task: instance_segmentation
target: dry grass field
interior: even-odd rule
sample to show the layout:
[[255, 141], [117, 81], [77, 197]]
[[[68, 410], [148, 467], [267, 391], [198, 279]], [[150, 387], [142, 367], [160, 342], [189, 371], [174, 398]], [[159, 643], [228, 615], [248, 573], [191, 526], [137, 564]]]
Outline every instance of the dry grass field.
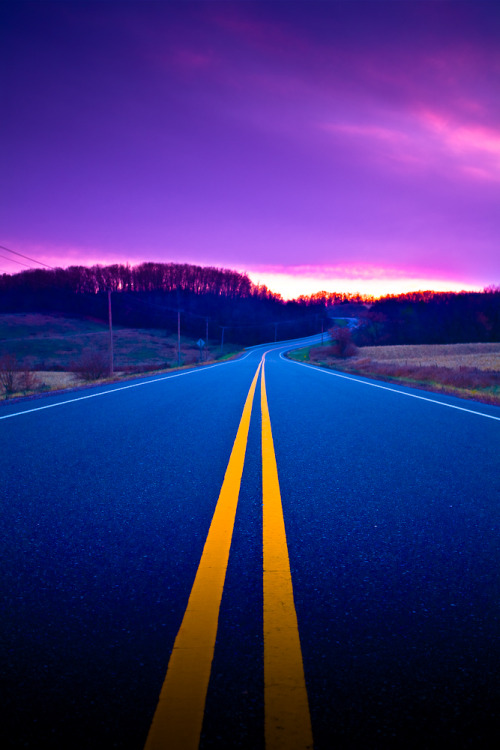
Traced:
[[466, 344], [432, 345], [411, 345], [364, 347], [358, 349], [356, 355], [347, 359], [342, 359], [334, 356], [330, 346], [311, 347], [290, 353], [290, 356], [301, 361], [309, 361], [321, 366], [383, 380], [404, 384], [473, 399], [487, 403], [500, 404], [500, 343], [472, 343]]
[[457, 369], [463, 367], [476, 368], [482, 370], [500, 371], [500, 343], [471, 343], [469, 344], [426, 345], [408, 345], [373, 347], [364, 347], [358, 350], [358, 358], [368, 358], [373, 361], [381, 362], [398, 365], [405, 364], [413, 364], [417, 366], [433, 366]]

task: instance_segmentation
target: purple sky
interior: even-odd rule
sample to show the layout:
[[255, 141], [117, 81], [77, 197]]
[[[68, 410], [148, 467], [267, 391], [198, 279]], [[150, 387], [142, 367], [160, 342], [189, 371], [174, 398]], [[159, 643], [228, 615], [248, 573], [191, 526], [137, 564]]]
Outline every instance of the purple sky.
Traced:
[[[3, 0], [0, 11], [1, 98], [0, 133], [1, 167], [0, 244], [54, 266], [151, 260], [198, 263], [239, 269], [287, 297], [320, 290], [380, 293], [426, 288], [465, 289], [500, 283], [500, 3], [496, 0], [343, 0], [265, 0], [211, 0], [168, 2]], [[0, 256], [0, 271], [17, 272], [23, 267]]]

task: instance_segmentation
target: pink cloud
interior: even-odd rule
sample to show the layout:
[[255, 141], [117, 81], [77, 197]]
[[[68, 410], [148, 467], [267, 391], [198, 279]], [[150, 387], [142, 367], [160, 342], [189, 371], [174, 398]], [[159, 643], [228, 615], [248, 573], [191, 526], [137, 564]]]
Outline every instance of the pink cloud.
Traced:
[[424, 110], [419, 113], [419, 119], [426, 128], [438, 136], [446, 146], [460, 153], [477, 150], [482, 150], [493, 156], [500, 156], [500, 132], [493, 129], [470, 124], [463, 125], [451, 118], [429, 110]]
[[500, 178], [495, 174], [488, 170], [473, 166], [465, 166], [461, 169], [466, 175], [471, 177], [474, 179], [486, 182], [498, 182]]
[[317, 127], [322, 130], [341, 140], [350, 139], [349, 147], [362, 156], [364, 163], [374, 163], [386, 169], [391, 163], [394, 169], [415, 170], [421, 171], [435, 165], [435, 149], [422, 129], [415, 125], [414, 119], [401, 115], [398, 122], [394, 124], [389, 122], [383, 125], [367, 125], [359, 122], [323, 123]]
[[444, 151], [453, 156], [458, 157], [458, 166], [465, 173], [476, 178], [500, 181], [500, 131], [473, 124], [462, 124], [453, 119], [433, 111], [425, 110], [419, 113], [419, 119], [423, 126], [436, 140]]
[[378, 161], [382, 158], [405, 164], [409, 166], [430, 168], [434, 171], [446, 171], [449, 175], [450, 169], [474, 179], [500, 181], [500, 131], [475, 124], [462, 124], [451, 117], [429, 109], [419, 111], [414, 115], [410, 112], [400, 114], [397, 124], [366, 124], [358, 122], [320, 123], [318, 127], [322, 130], [340, 138], [344, 137], [356, 139], [357, 145], [363, 147], [373, 160]]
[[365, 138], [373, 138], [391, 142], [398, 141], [403, 141], [407, 142], [408, 138], [407, 134], [401, 132], [390, 128], [371, 125], [351, 124], [326, 124], [319, 127], [331, 132], [344, 133], [348, 135], [359, 136]]

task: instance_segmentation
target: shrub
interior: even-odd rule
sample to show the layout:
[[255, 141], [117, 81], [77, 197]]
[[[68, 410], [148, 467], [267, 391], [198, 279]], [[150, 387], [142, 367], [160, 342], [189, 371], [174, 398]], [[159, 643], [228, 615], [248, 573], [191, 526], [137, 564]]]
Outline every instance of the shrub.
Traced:
[[0, 386], [3, 390], [6, 396], [7, 396], [13, 393], [17, 390], [18, 384], [19, 366], [15, 355], [9, 353], [3, 355], [0, 359]]
[[332, 355], [342, 358], [346, 358], [354, 356], [357, 352], [357, 348], [352, 340], [351, 330], [347, 327], [334, 327], [328, 331], [333, 343], [331, 349]]
[[98, 350], [93, 350], [89, 349], [84, 351], [77, 362], [72, 362], [69, 369], [82, 379], [86, 381], [90, 381], [99, 379], [108, 375], [110, 371], [109, 358], [106, 354]]
[[19, 387], [21, 391], [25, 394], [34, 391], [40, 387], [41, 382], [34, 372], [28, 367], [24, 366], [22, 370], [19, 374]]

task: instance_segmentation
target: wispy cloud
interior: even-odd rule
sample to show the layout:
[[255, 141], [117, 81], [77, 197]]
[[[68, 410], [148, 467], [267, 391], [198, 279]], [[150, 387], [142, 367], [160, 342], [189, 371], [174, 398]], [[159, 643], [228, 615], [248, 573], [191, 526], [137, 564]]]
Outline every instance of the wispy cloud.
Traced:
[[363, 150], [373, 161], [380, 162], [382, 156], [387, 166], [387, 160], [410, 167], [422, 167], [432, 171], [449, 173], [451, 169], [469, 178], [500, 182], [500, 131], [473, 124], [462, 124], [433, 111], [424, 110], [413, 116], [409, 113], [406, 119], [406, 126], [400, 122], [396, 125], [389, 123], [385, 125], [368, 124], [356, 122], [322, 123], [317, 127], [333, 136], [349, 140], [352, 147]]
[[457, 159], [457, 167], [468, 175], [481, 179], [500, 181], [500, 129], [496, 130], [471, 123], [463, 124], [433, 111], [425, 110], [418, 114], [422, 125], [440, 144], [443, 150]]

